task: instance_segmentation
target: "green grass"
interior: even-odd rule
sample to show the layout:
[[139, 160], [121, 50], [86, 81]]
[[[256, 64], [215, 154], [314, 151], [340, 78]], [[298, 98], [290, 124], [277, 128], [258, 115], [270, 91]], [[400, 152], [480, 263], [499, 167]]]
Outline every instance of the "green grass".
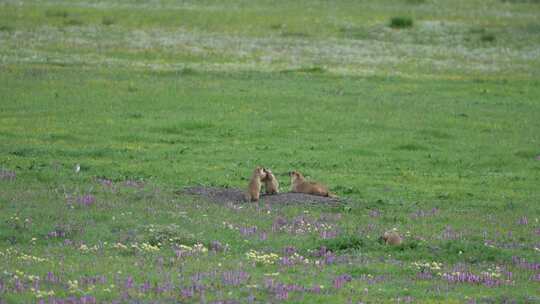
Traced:
[[[46, 1], [1, 2], [0, 7], [0, 276], [0, 302], [13, 303], [92, 296], [100, 302], [124, 301], [207, 302], [228, 300], [266, 302], [338, 303], [349, 302], [468, 302], [537, 301], [539, 236], [540, 124], [538, 38], [536, 20], [540, 7], [533, 2], [475, 1], [360, 1], [275, 3], [270, 1], [196, 2], [155, 1], [152, 6], [139, 1]], [[174, 193], [181, 188], [194, 185], [245, 187], [252, 169], [259, 164], [272, 169], [285, 192], [290, 184], [286, 173], [294, 169], [324, 183], [349, 203], [343, 207], [303, 205], [269, 206], [263, 204], [221, 205]], [[250, 250], [284, 257], [290, 245], [297, 251], [293, 266], [255, 262], [246, 255]], [[445, 276], [457, 271], [481, 275], [501, 285], [448, 282]], [[385, 230], [396, 228], [406, 237], [401, 246], [388, 247], [377, 240]], [[401, 15], [411, 16], [414, 26], [400, 32], [388, 28], [388, 19]], [[441, 270], [415, 265], [419, 263], [442, 262]], [[342, 287], [333, 285], [339, 275], [351, 275]], [[205, 252], [179, 247], [200, 245], [213, 250]], [[331, 251], [332, 262], [320, 254], [321, 246]], [[337, 232], [337, 237], [323, 238], [320, 231]], [[284, 292], [281, 283], [296, 291]]]
[[413, 20], [409, 17], [392, 17], [390, 20], [390, 27], [398, 29], [403, 28], [409, 28], [413, 26]]

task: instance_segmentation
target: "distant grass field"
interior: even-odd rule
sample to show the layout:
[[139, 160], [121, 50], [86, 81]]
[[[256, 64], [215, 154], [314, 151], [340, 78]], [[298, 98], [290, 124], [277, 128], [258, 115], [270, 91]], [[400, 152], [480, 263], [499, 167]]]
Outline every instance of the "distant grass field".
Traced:
[[[130, 0], [18, 1], [0, 1], [0, 303], [277, 303], [540, 303], [540, 99], [540, 4], [536, 1], [443, 1], [425, 0], [391, 1], [144, 1]], [[286, 192], [289, 187], [287, 172], [295, 169], [324, 184], [349, 203], [339, 207], [304, 205], [270, 206], [266, 204], [220, 205], [175, 192], [187, 186], [245, 187], [254, 166], [271, 167]], [[382, 232], [395, 228], [406, 237], [402, 246], [390, 247], [377, 241]]]

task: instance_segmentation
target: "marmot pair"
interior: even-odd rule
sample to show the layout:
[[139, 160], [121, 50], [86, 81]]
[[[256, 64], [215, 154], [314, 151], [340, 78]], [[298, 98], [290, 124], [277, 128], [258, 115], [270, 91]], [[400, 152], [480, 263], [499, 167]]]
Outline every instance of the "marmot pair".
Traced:
[[277, 194], [279, 191], [279, 184], [276, 178], [273, 174], [271, 170], [261, 167], [257, 167], [253, 172], [253, 173], [248, 186], [248, 190], [246, 194], [246, 200], [251, 201], [257, 201], [259, 200], [262, 184], [263, 182], [265, 186], [265, 190], [267, 194]]

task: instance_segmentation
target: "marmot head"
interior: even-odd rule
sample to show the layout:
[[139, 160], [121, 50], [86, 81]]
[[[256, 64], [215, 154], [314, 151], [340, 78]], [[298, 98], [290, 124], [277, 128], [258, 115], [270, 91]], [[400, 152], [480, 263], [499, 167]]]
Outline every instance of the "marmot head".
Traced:
[[267, 175], [265, 169], [261, 167], [256, 167], [253, 173], [254, 176], [257, 176], [261, 178], [262, 179], [266, 178]]
[[263, 168], [263, 172], [264, 171], [266, 175], [266, 179], [271, 180], [274, 178], [273, 174], [271, 170], [267, 168]]
[[302, 174], [300, 172], [296, 171], [293, 171], [289, 172], [289, 175], [293, 181], [297, 179], [302, 179], [304, 178]]

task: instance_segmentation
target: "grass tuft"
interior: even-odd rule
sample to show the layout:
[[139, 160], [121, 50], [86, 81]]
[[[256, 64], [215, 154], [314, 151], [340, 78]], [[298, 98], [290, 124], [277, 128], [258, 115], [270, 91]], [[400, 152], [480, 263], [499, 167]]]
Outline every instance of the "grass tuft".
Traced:
[[409, 28], [413, 26], [413, 22], [412, 18], [408, 17], [405, 17], [400, 16], [396, 17], [392, 17], [390, 21], [390, 27], [393, 28], [398, 29]]
[[109, 26], [115, 24], [116, 22], [114, 18], [109, 16], [104, 16], [101, 21], [102, 25]]
[[10, 25], [2, 24], [4, 25], [0, 25], [0, 32], [10, 32], [14, 31], [14, 27]]
[[411, 144], [406, 144], [397, 146], [395, 149], [397, 150], [414, 151], [418, 151], [427, 150], [427, 148], [421, 145], [414, 143], [409, 143]]
[[304, 67], [296, 69], [292, 69], [284, 70], [280, 71], [283, 73], [324, 73], [326, 70], [322, 67], [318, 66], [314, 66], [312, 67]]
[[494, 42], [496, 39], [495, 35], [491, 33], [486, 33], [481, 35], [480, 40], [483, 42]]
[[64, 21], [64, 25], [67, 26], [80, 26], [84, 24], [85, 23], [81, 20], [76, 18], [69, 18]]
[[45, 11], [45, 15], [46, 17], [61, 18], [67, 18], [69, 15], [70, 14], [66, 11], [64, 10], [50, 9]]
[[357, 236], [351, 235], [341, 236], [333, 239], [323, 240], [320, 242], [320, 246], [324, 246], [329, 250], [334, 252], [347, 251], [363, 248], [366, 245], [364, 240]]

